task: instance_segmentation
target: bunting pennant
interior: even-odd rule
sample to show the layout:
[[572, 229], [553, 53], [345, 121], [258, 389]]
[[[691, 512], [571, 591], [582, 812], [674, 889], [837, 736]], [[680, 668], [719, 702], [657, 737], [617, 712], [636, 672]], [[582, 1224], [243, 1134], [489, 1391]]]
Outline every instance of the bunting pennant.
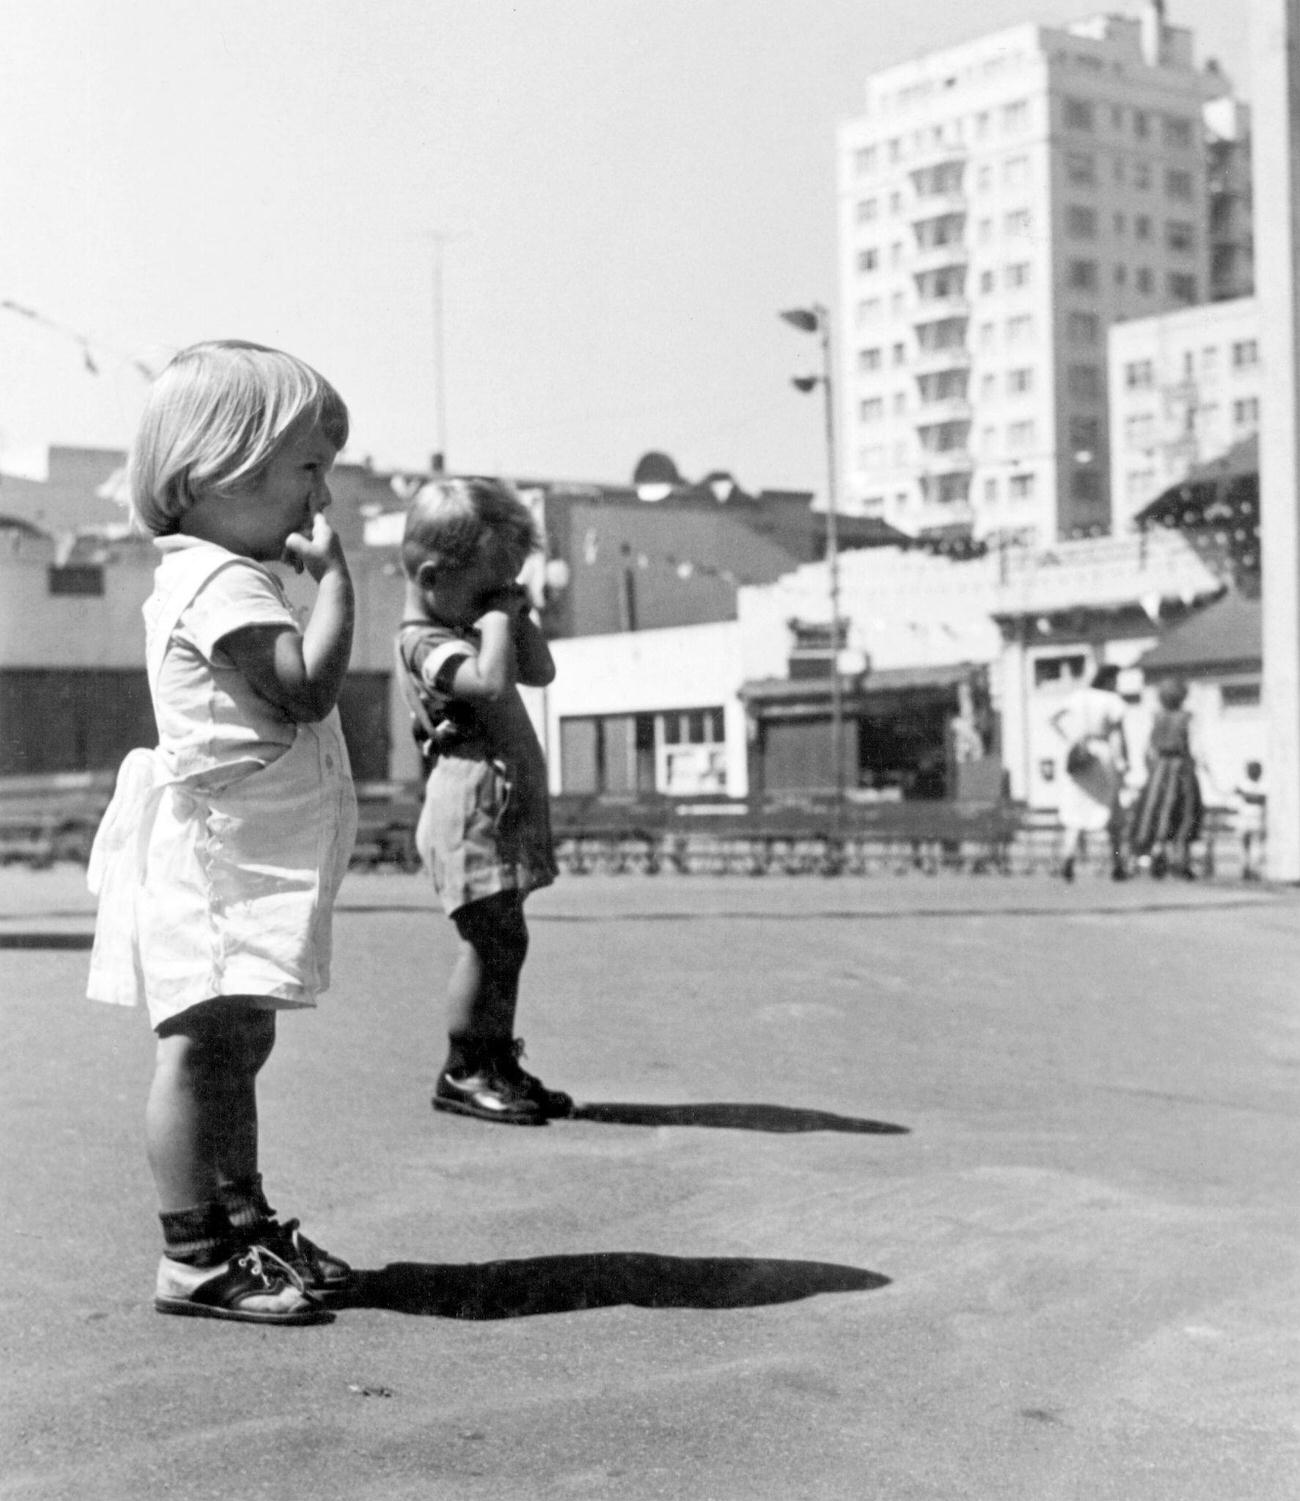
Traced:
[[84, 372], [97, 377], [102, 374], [104, 357], [111, 354], [119, 364], [128, 366], [144, 379], [151, 383], [158, 373], [139, 357], [116, 348], [104, 341], [87, 335], [71, 327], [49, 318], [33, 308], [9, 298], [0, 299], [0, 310], [10, 313], [71, 341], [79, 348]]

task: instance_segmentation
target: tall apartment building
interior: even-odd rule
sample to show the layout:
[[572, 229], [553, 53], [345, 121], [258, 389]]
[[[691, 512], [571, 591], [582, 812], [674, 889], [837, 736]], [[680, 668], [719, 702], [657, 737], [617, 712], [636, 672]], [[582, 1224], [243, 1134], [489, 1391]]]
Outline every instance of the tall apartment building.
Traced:
[[[845, 502], [910, 532], [955, 531], [1046, 539], [1107, 529], [1110, 523], [1106, 335], [1111, 323], [1206, 301], [1212, 293], [1211, 174], [1204, 106], [1227, 95], [1228, 82], [1215, 66], [1195, 67], [1190, 30], [1166, 24], [1164, 4], [1152, 0], [1138, 17], [1100, 16], [1059, 29], [1026, 24], [890, 68], [867, 80], [865, 112], [842, 127], [839, 141], [840, 265], [839, 384]], [[1216, 181], [1231, 200], [1222, 238], [1241, 243], [1243, 116], [1221, 111]], [[1238, 292], [1249, 261], [1239, 258], [1221, 285]]]

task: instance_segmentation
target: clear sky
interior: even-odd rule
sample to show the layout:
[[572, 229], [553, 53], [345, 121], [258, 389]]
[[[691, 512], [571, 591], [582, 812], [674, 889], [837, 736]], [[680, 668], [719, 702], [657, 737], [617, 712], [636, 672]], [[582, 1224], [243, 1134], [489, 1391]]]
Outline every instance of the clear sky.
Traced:
[[[446, 441], [453, 469], [618, 482], [648, 448], [668, 450], [688, 477], [729, 468], [747, 488], [822, 486], [820, 403], [794, 392], [787, 377], [816, 350], [775, 316], [782, 306], [834, 298], [835, 128], [857, 111], [869, 71], [1022, 20], [1058, 23], [1104, 10], [1137, 13], [1138, 0], [766, 0], [18, 0], [5, 6], [0, 71], [0, 298], [40, 314], [41, 323], [0, 307], [0, 470], [51, 442], [125, 447], [146, 385], [132, 361], [158, 362], [201, 337], [240, 336], [285, 347], [314, 363], [340, 387], [353, 412], [352, 454], [388, 467], [423, 467], [435, 445], [434, 237], [442, 238]], [[1199, 61], [1214, 55], [1248, 94], [1247, 5], [1226, 0], [1169, 0], [1169, 20], [1195, 28]]]

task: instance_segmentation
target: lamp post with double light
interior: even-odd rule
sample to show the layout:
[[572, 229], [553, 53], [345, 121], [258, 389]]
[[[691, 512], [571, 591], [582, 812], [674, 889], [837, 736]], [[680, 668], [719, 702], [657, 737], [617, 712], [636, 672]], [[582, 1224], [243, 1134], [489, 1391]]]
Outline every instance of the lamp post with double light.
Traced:
[[831, 720], [834, 799], [833, 806], [833, 824], [836, 837], [841, 834], [845, 789], [845, 761], [843, 737], [843, 700], [840, 670], [840, 594], [838, 528], [837, 477], [830, 321], [828, 309], [818, 302], [808, 306], [784, 310], [779, 313], [781, 319], [802, 332], [819, 335], [822, 354], [821, 374], [794, 376], [791, 383], [801, 392], [810, 393], [819, 385], [823, 387], [827, 481], [826, 544], [831, 622]]

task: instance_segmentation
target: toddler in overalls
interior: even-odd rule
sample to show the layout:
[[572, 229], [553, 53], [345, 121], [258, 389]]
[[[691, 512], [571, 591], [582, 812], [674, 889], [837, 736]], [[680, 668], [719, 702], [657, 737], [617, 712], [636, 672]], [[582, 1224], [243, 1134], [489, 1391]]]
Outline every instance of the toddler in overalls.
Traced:
[[[145, 1129], [165, 1242], [154, 1294], [159, 1312], [265, 1323], [311, 1323], [330, 1317], [323, 1300], [351, 1285], [351, 1269], [303, 1236], [296, 1220], [279, 1221], [266, 1201], [259, 1169], [256, 1076], [274, 1047], [277, 1011], [312, 1006], [329, 984], [332, 905], [356, 835], [356, 804], [336, 704], [350, 654], [355, 603], [346, 558], [323, 513], [331, 501], [325, 478], [349, 431], [347, 409], [333, 387], [300, 360], [257, 345], [231, 341], [197, 345], [174, 358], [151, 391], [129, 462], [134, 509], [161, 554], [154, 591], [144, 606], [149, 683], [158, 733], [158, 748], [129, 753], [92, 851], [89, 880], [100, 901], [88, 991], [93, 1000], [146, 1005], [158, 1040]], [[311, 576], [318, 588], [304, 629], [270, 565], [281, 561]]]

